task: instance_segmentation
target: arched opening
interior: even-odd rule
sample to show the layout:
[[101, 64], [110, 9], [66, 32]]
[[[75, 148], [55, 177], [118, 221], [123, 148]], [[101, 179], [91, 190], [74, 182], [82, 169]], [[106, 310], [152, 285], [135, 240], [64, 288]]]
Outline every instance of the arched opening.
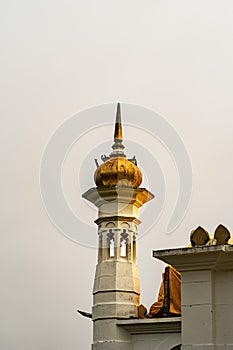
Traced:
[[136, 246], [136, 237], [134, 234], [133, 239], [133, 260], [135, 263], [136, 259], [136, 253], [137, 255]]
[[109, 231], [107, 235], [108, 241], [107, 254], [107, 258], [111, 257], [110, 258], [115, 256], [115, 243], [114, 232], [113, 234], [112, 229], [109, 229]]
[[120, 252], [120, 256], [122, 257], [126, 257], [127, 253], [126, 255], [126, 240], [124, 239], [121, 240]]
[[114, 257], [114, 238], [110, 239], [109, 254], [110, 257]]
[[128, 249], [127, 251], [128, 239], [128, 235], [125, 228], [124, 230], [123, 228], [123, 232], [121, 233], [120, 244], [120, 256], [123, 257], [127, 257]]

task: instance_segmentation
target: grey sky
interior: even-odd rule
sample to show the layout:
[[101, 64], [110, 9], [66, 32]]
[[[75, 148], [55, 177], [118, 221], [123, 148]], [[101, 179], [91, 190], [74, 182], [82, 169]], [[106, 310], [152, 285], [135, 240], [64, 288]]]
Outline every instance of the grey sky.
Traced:
[[[211, 233], [220, 222], [233, 230], [232, 206], [233, 202], [232, 130], [233, 126], [233, 105], [232, 101], [233, 83], [233, 4], [231, 0], [119, 1], [10, 1], [2, 2], [0, 15], [1, 75], [1, 184], [1, 234], [2, 238], [1, 253], [1, 309], [0, 348], [6, 350], [59, 350], [90, 349], [91, 337], [91, 321], [80, 317], [75, 313], [78, 307], [87, 311], [91, 309], [92, 297], [91, 293], [96, 261], [96, 250], [81, 247], [61, 235], [50, 221], [42, 205], [39, 187], [39, 174], [40, 162], [44, 148], [52, 134], [64, 120], [81, 110], [97, 105], [119, 101], [145, 106], [162, 114], [175, 129], [182, 139], [190, 156], [193, 169], [193, 196], [187, 215], [176, 231], [170, 236], [165, 234], [165, 229], [176, 199], [178, 181], [174, 165], [166, 151], [158, 141], [155, 147], [156, 156], [165, 174], [166, 186], [166, 201], [164, 211], [155, 228], [139, 241], [139, 255], [138, 259], [143, 302], [147, 307], [154, 301], [160, 282], [161, 265], [150, 257], [152, 249], [187, 245], [190, 230], [201, 224]], [[74, 148], [67, 160], [65, 178], [66, 190], [72, 204], [73, 196], [69, 195], [73, 188], [69, 180], [74, 178], [74, 168], [69, 164], [74, 164], [77, 152]], [[109, 115], [109, 122], [114, 121], [114, 116]], [[156, 206], [156, 200], [147, 205]], [[153, 178], [156, 186], [156, 173]]]

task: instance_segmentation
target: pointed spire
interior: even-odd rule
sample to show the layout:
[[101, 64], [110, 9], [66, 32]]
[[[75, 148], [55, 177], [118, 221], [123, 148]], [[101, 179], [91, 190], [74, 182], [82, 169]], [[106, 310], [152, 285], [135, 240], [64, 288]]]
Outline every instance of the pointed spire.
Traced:
[[115, 124], [114, 141], [118, 140], [122, 140], [123, 139], [122, 135], [122, 131], [121, 116], [121, 107], [119, 102], [118, 101], [117, 106], [116, 120]]
[[122, 143], [123, 140], [122, 133], [121, 112], [121, 107], [119, 101], [117, 104], [116, 120], [115, 124], [114, 139], [114, 143], [112, 147], [113, 151], [111, 152], [110, 157], [126, 157], [126, 156], [123, 151], [125, 147], [124, 146]]

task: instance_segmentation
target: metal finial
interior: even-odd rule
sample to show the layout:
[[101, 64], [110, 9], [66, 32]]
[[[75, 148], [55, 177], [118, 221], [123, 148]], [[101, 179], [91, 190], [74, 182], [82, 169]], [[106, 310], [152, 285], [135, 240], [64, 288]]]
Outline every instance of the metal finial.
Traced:
[[122, 135], [122, 131], [121, 116], [121, 108], [120, 103], [117, 103], [117, 110], [116, 117], [115, 128], [114, 137], [114, 141], [117, 140], [121, 140], [123, 139]]
[[110, 155], [110, 157], [126, 157], [126, 156], [123, 151], [125, 147], [124, 146], [122, 143], [123, 138], [122, 136], [122, 132], [121, 113], [121, 108], [120, 103], [117, 103], [117, 107], [116, 118], [114, 136], [114, 142], [113, 147], [112, 145], [113, 150]]

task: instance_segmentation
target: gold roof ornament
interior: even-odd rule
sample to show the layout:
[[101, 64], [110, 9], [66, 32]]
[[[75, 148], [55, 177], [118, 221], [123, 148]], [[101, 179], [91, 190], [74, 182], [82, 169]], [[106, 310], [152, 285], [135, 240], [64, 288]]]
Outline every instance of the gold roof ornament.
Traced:
[[232, 237], [230, 232], [224, 225], [220, 224], [215, 230], [214, 234], [209, 234], [203, 227], [199, 226], [194, 230], [191, 231], [190, 238], [191, 245], [188, 246], [190, 247], [201, 246], [222, 245], [233, 244], [233, 237]]
[[194, 230], [192, 231], [190, 237], [191, 245], [194, 246], [201, 246], [205, 245], [209, 242], [210, 238], [208, 233], [203, 227], [199, 226]]
[[230, 232], [224, 225], [220, 224], [216, 229], [214, 235], [214, 239], [216, 240], [216, 244], [228, 244], [229, 239], [230, 241], [231, 236]]
[[137, 163], [135, 157], [131, 159], [127, 159], [124, 152], [123, 137], [121, 117], [121, 112], [120, 103], [118, 103], [117, 106], [116, 118], [114, 134], [114, 143], [112, 147], [113, 150], [108, 157], [106, 156], [101, 156], [103, 163], [99, 166], [98, 166], [94, 175], [94, 179], [97, 187], [105, 187], [122, 186], [135, 188], [139, 187], [142, 181], [142, 175], [141, 170], [137, 167]]

